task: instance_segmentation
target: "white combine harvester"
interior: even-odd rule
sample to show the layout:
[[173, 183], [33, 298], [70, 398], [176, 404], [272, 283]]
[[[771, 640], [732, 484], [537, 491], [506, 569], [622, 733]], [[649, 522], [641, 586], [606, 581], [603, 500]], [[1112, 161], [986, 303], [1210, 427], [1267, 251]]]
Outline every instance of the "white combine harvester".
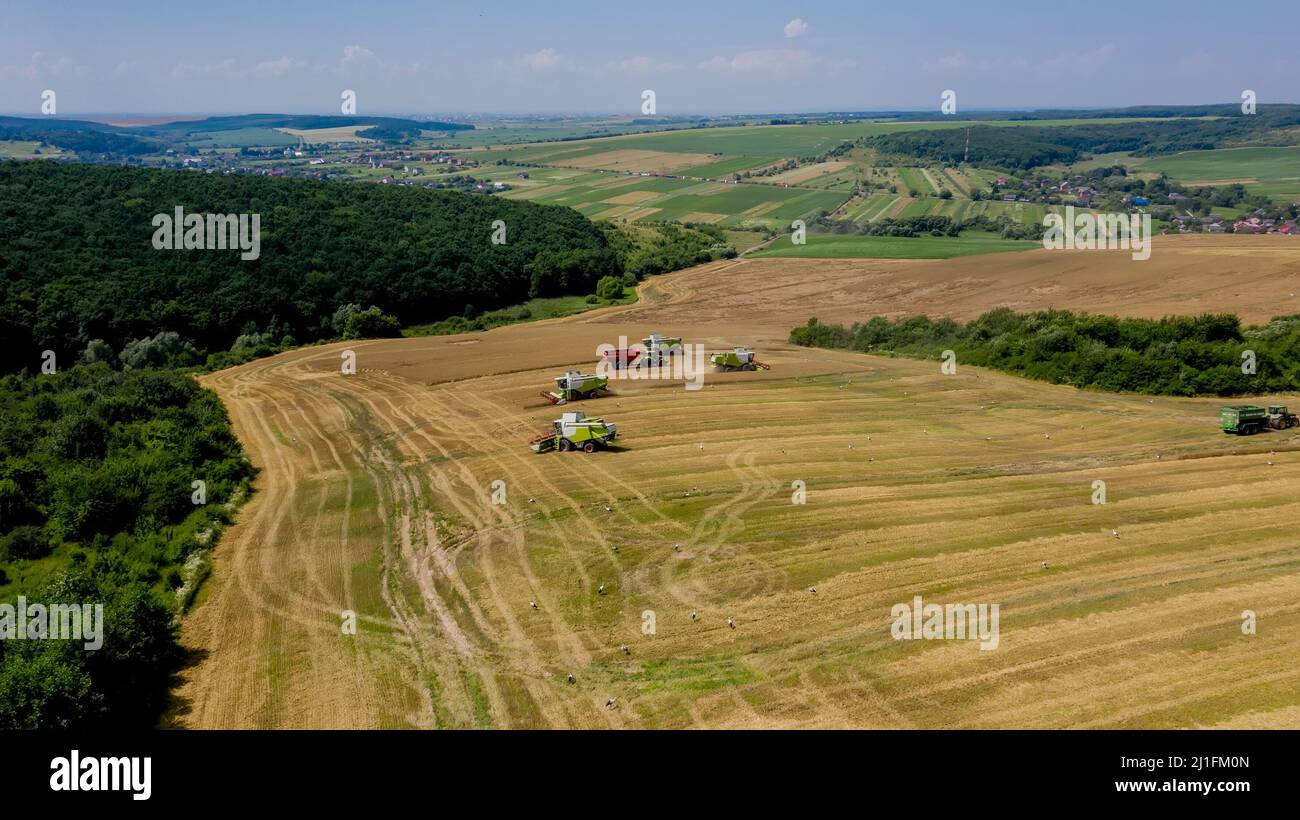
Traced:
[[666, 337], [656, 333], [653, 333], [640, 341], [646, 352], [637, 362], [637, 366], [658, 366], [666, 363], [671, 357], [682, 353], [683, 349], [682, 339], [678, 337]]

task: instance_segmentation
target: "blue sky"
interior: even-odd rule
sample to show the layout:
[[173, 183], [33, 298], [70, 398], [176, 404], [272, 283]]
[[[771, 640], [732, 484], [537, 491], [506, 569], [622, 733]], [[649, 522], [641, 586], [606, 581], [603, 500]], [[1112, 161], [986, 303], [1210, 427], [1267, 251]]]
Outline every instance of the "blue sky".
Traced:
[[881, 3], [876, 0], [801, 2], [657, 0], [653, 3], [492, 0], [481, 3], [269, 0], [211, 3], [46, 1], [0, 3], [0, 112], [38, 114], [42, 89], [56, 90], [60, 115], [118, 112], [141, 113], [337, 112], [342, 89], [356, 90], [359, 113], [411, 114], [592, 112], [638, 114], [643, 88], [656, 91], [659, 114], [676, 114], [937, 108], [942, 90], [955, 89], [960, 107], [1082, 107], [1239, 101], [1242, 89], [1256, 90], [1260, 103], [1300, 101], [1294, 82], [1300, 71], [1300, 16], [1282, 6], [1258, 6], [1258, 13], [1236, 14], [1231, 6], [1197, 0], [1167, 4], [1002, 2]]

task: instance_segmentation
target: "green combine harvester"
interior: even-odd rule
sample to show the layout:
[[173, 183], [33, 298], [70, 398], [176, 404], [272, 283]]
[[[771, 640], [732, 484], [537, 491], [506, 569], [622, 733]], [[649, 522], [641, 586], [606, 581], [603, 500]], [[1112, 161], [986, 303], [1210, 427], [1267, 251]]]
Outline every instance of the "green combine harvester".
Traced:
[[587, 453], [592, 453], [599, 447], [608, 446], [617, 436], [616, 426], [599, 418], [588, 418], [581, 412], [567, 412], [553, 422], [553, 429], [530, 440], [530, 446], [534, 452], [582, 450]]
[[609, 394], [608, 387], [608, 378], [594, 375], [585, 375], [575, 371], [569, 371], [565, 374], [554, 379], [558, 387], [556, 391], [539, 393], [553, 404], [564, 404], [570, 401], [597, 397]]
[[737, 347], [732, 350], [712, 354], [710, 358], [711, 363], [718, 369], [725, 372], [738, 370], [745, 371], [752, 371], [760, 369], [767, 370], [770, 366], [756, 360], [754, 352], [750, 351], [743, 347]]
[[1271, 405], [1267, 407], [1252, 405], [1232, 405], [1222, 407], [1220, 411], [1220, 426], [1224, 434], [1251, 435], [1266, 429], [1288, 429], [1296, 426], [1300, 420], [1283, 405]]

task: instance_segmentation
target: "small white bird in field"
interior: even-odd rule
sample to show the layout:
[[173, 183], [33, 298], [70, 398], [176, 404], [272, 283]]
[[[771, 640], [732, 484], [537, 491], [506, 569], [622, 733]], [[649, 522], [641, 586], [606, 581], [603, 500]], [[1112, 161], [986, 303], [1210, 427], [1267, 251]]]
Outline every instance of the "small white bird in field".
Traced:
[[1120, 537], [1119, 536], [1117, 529], [1112, 529], [1112, 536], [1116, 538]]
[[727, 619], [727, 625], [734, 630], [735, 626], [733, 619], [730, 616]]
[[575, 683], [575, 678], [573, 674], [569, 673], [567, 676], [567, 682], [571, 684]]
[[692, 622], [696, 622], [697, 620], [697, 612], [693, 609], [691, 613], [691, 618]]
[[617, 702], [615, 698], [611, 697], [606, 700], [606, 708], [613, 708]]
[[622, 645], [621, 650], [624, 654], [630, 654], [630, 650], [628, 646], [626, 644]]
[[536, 610], [538, 609], [538, 607], [535, 601], [534, 601], [529, 600], [529, 605], [531, 609]]
[[817, 590], [816, 590], [815, 586], [810, 586], [808, 589], [809, 593], [814, 594], [816, 594]]
[[605, 586], [603, 583], [599, 585], [598, 590], [598, 594], [603, 595], [605, 592]]

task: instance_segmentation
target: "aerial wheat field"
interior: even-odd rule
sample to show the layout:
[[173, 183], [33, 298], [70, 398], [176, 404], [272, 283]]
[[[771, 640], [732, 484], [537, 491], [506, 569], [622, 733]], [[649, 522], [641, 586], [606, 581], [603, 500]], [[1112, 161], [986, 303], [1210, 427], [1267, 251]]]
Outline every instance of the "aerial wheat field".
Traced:
[[[1300, 726], [1300, 692], [1300, 436], [1290, 429], [1239, 440], [1217, 430], [1218, 399], [1172, 399], [1076, 390], [965, 366], [948, 375], [934, 362], [789, 346], [787, 332], [812, 314], [841, 322], [912, 311], [968, 318], [994, 305], [1091, 309], [1135, 316], [1233, 309], [1249, 322], [1288, 312], [1300, 254], [1287, 239], [1164, 240], [1148, 265], [1128, 265], [1126, 255], [1035, 251], [939, 261], [725, 261], [645, 281], [637, 304], [476, 334], [336, 344], [298, 350], [203, 377], [229, 408], [237, 433], [260, 471], [253, 496], [217, 550], [213, 574], [182, 635], [200, 659], [185, 671], [170, 721], [186, 727], [882, 727], [895, 728]], [[537, 394], [567, 369], [592, 369], [598, 344], [666, 333], [718, 350], [749, 344], [771, 370], [706, 374], [702, 390], [680, 381], [611, 380], [612, 395], [554, 408]], [[895, 640], [890, 609], [918, 597], [939, 603], [998, 602], [1000, 642]], [[577, 409], [618, 425], [614, 446], [592, 453], [532, 453], [527, 442], [562, 412]], [[1269, 289], [1224, 285], [1218, 271], [1247, 264]], [[1242, 634], [1243, 610], [1258, 617], [1257, 635]], [[344, 350], [356, 353], [356, 374], [339, 372]]]

